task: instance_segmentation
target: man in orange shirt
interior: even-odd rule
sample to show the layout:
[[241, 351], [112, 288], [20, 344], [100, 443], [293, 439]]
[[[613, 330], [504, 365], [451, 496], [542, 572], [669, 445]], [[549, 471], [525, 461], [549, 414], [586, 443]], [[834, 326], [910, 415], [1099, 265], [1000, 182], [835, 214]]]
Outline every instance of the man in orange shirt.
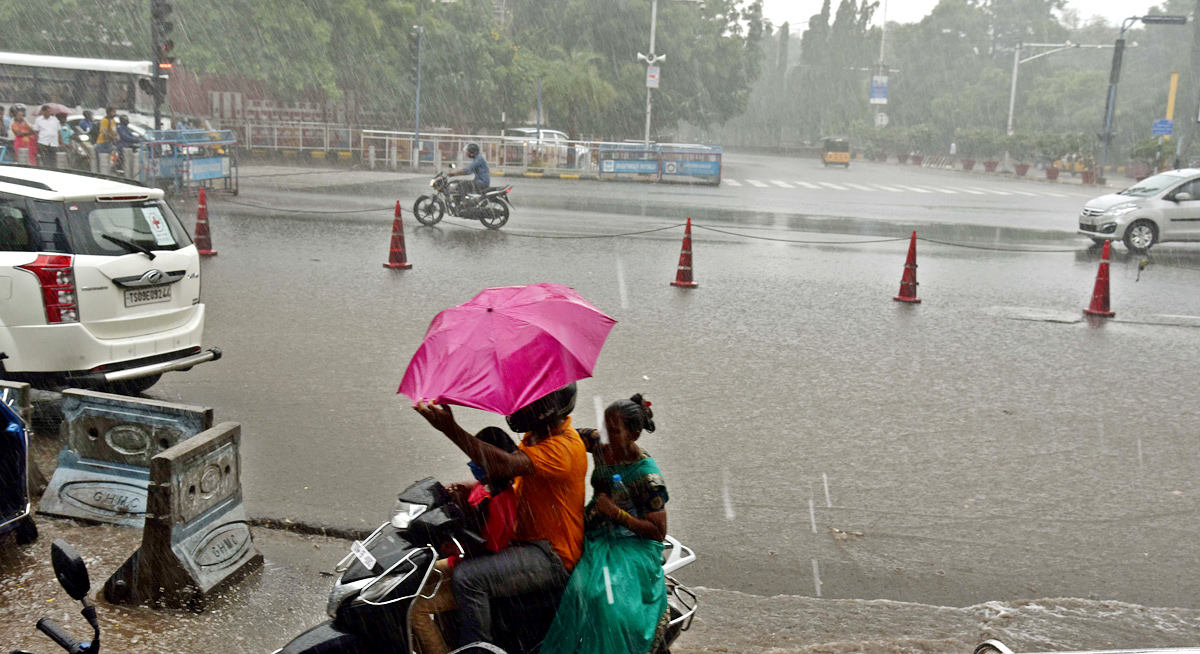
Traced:
[[414, 408], [461, 449], [473, 461], [484, 468], [490, 477], [514, 478], [518, 502], [517, 525], [512, 545], [492, 555], [467, 559], [457, 564], [452, 581], [455, 599], [458, 605], [459, 646], [477, 642], [492, 642], [490, 604], [492, 597], [510, 597], [533, 592], [560, 592], [568, 582], [569, 574], [583, 553], [583, 509], [586, 491], [587, 456], [585, 447], [569, 416], [575, 405], [576, 389], [574, 383], [535, 401], [506, 419], [514, 432], [526, 432], [517, 452], [509, 453], [473, 437], [456, 423], [449, 407], [419, 402]]

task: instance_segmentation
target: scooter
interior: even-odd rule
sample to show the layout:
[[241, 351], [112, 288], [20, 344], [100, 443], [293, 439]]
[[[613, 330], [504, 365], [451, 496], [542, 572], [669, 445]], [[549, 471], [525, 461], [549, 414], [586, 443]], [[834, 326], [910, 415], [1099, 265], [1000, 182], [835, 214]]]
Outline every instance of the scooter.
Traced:
[[460, 198], [459, 187], [460, 181], [450, 181], [445, 172], [440, 172], [429, 182], [434, 191], [433, 196], [421, 195], [414, 204], [413, 212], [419, 222], [428, 226], [436, 225], [448, 211], [451, 216], [472, 220], [478, 220], [489, 229], [499, 229], [509, 220], [511, 201], [508, 196], [513, 186], [497, 187], [490, 187], [482, 193], [470, 193]]
[[[331, 619], [302, 633], [274, 654], [347, 654], [364, 653], [409, 654], [414, 651], [411, 627], [413, 604], [418, 597], [432, 598], [442, 583], [449, 583], [434, 566], [444, 549], [466, 557], [483, 549], [484, 538], [466, 526], [463, 514], [443, 485], [433, 478], [425, 478], [400, 493], [390, 520], [379, 526], [366, 540], [352, 544], [351, 551], [334, 569], [340, 574], [328, 598], [327, 613]], [[493, 654], [528, 654], [536, 651], [552, 621], [559, 597], [542, 593], [492, 600], [493, 631], [498, 643], [472, 643], [455, 652], [489, 652]], [[666, 638], [668, 646], [689, 628], [697, 607], [696, 594], [669, 575], [697, 559], [694, 551], [667, 535], [663, 566], [666, 577], [669, 617]]]
[[[56, 577], [63, 588], [71, 598], [82, 603], [83, 607], [81, 613], [93, 629], [92, 641], [83, 642], [77, 641], [65, 630], [51, 619], [43, 617], [36, 624], [36, 628], [47, 636], [69, 654], [97, 654], [100, 650], [100, 630], [98, 625], [95, 606], [90, 602], [87, 596], [90, 591], [90, 584], [86, 566], [82, 558], [71, 545], [60, 539], [53, 542], [51, 549], [51, 557]], [[10, 654], [31, 654], [22, 650], [15, 650]]]

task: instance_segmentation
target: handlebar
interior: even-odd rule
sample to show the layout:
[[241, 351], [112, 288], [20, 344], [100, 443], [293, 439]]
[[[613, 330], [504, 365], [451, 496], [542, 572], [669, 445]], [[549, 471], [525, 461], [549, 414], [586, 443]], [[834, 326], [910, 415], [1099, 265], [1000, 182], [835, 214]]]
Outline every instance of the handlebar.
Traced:
[[47, 636], [66, 651], [75, 654], [81, 650], [80, 643], [76, 641], [61, 627], [49, 618], [41, 618], [36, 624], [36, 628]]

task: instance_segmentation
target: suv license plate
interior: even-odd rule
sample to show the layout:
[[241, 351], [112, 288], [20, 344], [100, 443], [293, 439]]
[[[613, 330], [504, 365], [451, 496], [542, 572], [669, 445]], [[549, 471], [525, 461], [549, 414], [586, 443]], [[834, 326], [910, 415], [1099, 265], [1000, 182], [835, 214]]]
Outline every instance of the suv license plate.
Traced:
[[171, 286], [167, 285], [125, 290], [125, 307], [131, 307], [154, 303], [169, 302], [171, 299]]

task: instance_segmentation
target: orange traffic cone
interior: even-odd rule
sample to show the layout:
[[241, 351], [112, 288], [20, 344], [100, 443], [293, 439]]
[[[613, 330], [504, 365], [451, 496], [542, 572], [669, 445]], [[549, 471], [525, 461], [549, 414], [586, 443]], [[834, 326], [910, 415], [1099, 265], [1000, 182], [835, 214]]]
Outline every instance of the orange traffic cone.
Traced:
[[214, 256], [218, 254], [213, 248], [210, 234], [207, 209], [206, 194], [205, 188], [201, 187], [199, 191], [199, 196], [194, 239], [198, 252], [202, 256]]
[[892, 298], [896, 301], [911, 303], [920, 303], [921, 301], [917, 296], [917, 287], [918, 285], [916, 273], [917, 269], [916, 256], [916, 232], [914, 231], [911, 238], [910, 245], [905, 266], [900, 285], [899, 295]]
[[1105, 241], [1094, 287], [1093, 295], [1089, 308], [1082, 310], [1085, 315], [1109, 318], [1115, 316], [1115, 312], [1110, 310], [1109, 262], [1111, 247], [1111, 241]]
[[395, 215], [391, 240], [389, 257], [387, 262], [382, 267], [394, 269], [410, 269], [413, 265], [407, 262], [400, 202], [397, 201], [395, 209]]
[[693, 281], [692, 256], [691, 225], [691, 220], [689, 216], [686, 225], [677, 272], [677, 278], [670, 284], [674, 286], [688, 288], [694, 288], [698, 286], [697, 282]]

